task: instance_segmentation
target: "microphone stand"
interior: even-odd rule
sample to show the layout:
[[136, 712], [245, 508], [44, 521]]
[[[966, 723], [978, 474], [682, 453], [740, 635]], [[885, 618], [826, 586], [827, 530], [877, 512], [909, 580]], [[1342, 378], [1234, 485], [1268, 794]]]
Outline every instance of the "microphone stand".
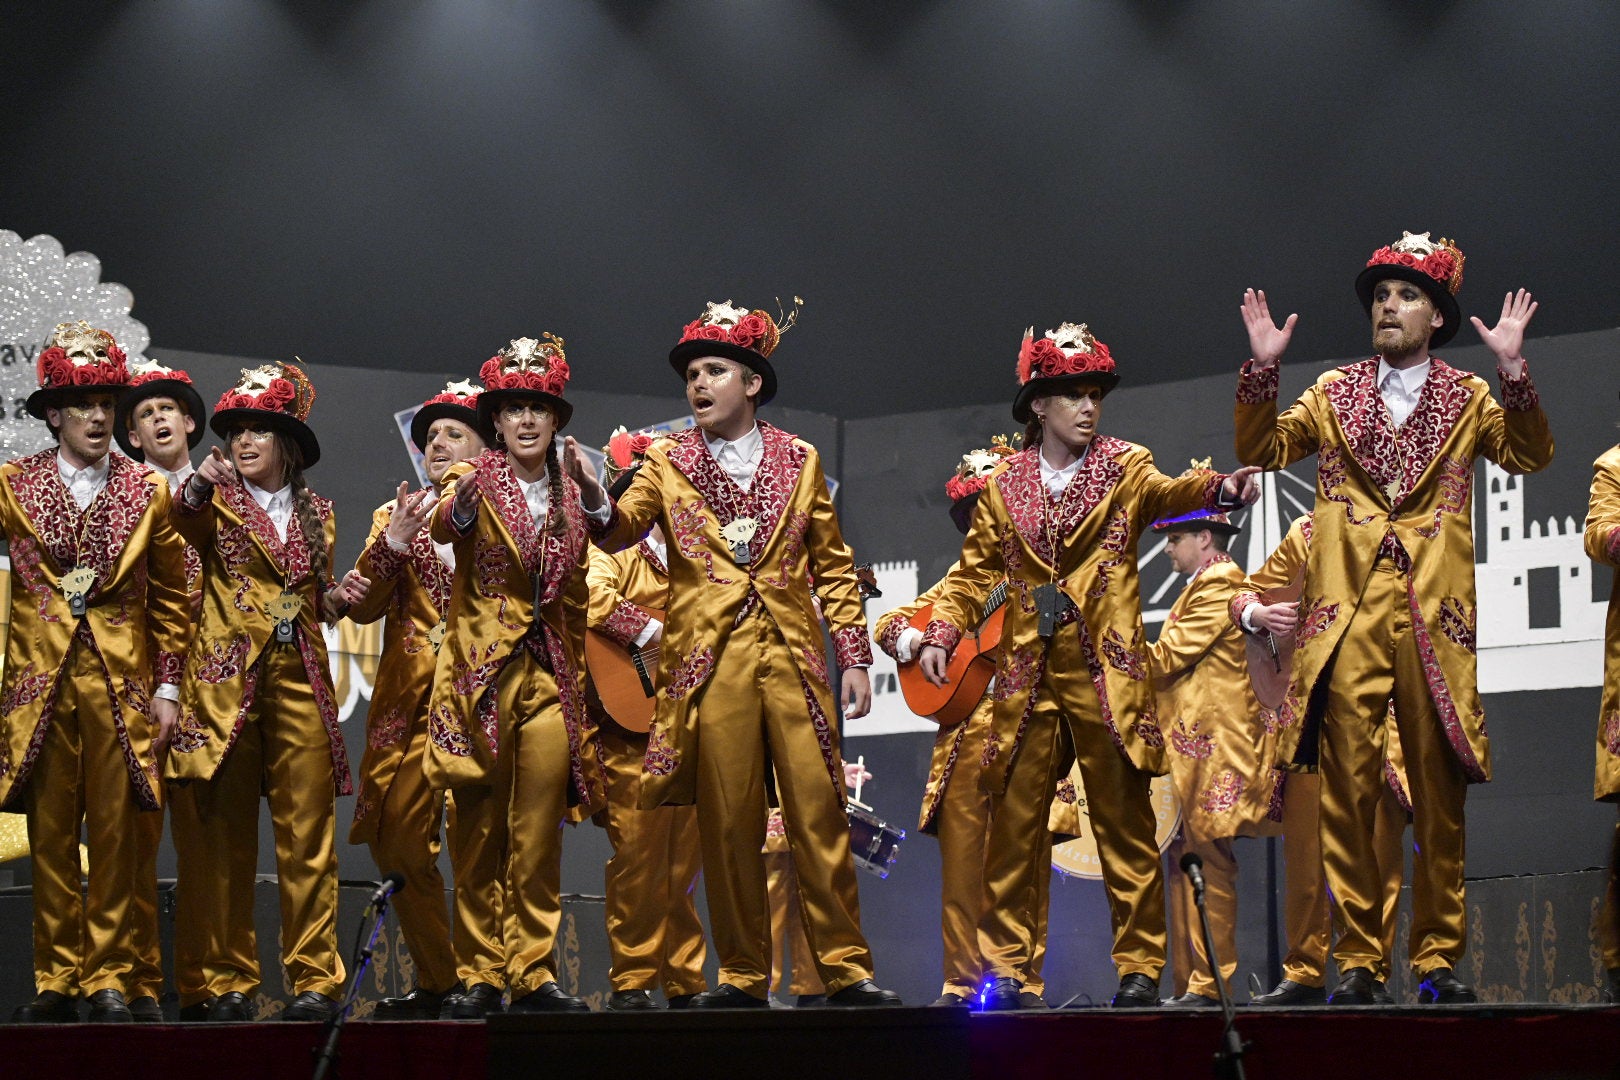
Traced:
[[337, 1011], [326, 1023], [326, 1040], [318, 1054], [312, 1080], [325, 1080], [329, 1074], [335, 1075], [338, 1056], [337, 1049], [339, 1040], [349, 1015], [358, 999], [363, 977], [371, 962], [375, 947], [386, 918], [390, 891], [381, 887], [367, 910], [372, 916], [369, 935], [366, 934], [366, 923], [362, 921], [356, 941], [356, 950], [352, 964], [353, 972], [347, 992]]
[[1226, 982], [1221, 973], [1206, 905], [1201, 872], [1194, 887], [1194, 900], [1199, 913], [1202, 935], [1214, 981], [1217, 988], [1224, 1022], [1221, 1047], [1214, 1055], [1214, 1075], [1220, 1080], [1246, 1080], [1242, 1060], [1248, 1046], [1235, 1028], [1235, 1008], [1229, 994]]

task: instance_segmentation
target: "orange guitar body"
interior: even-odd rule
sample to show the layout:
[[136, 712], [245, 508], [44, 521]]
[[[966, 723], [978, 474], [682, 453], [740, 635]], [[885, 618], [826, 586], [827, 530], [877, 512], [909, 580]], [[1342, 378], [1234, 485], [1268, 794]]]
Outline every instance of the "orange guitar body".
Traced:
[[[997, 606], [972, 633], [965, 634], [948, 660], [946, 685], [936, 687], [925, 678], [915, 660], [898, 666], [899, 683], [908, 707], [918, 715], [932, 719], [945, 728], [964, 722], [977, 705], [995, 674], [1005, 613], [1004, 606]], [[912, 627], [925, 631], [932, 616], [933, 605], [929, 603], [907, 620]]]
[[[650, 729], [655, 703], [660, 647], [657, 643], [640, 648], [622, 646], [607, 635], [593, 629], [587, 629], [585, 636], [586, 667], [597, 696], [607, 714], [620, 726], [633, 733], [642, 734]], [[652, 618], [664, 622], [664, 612], [654, 609], [646, 609]]]

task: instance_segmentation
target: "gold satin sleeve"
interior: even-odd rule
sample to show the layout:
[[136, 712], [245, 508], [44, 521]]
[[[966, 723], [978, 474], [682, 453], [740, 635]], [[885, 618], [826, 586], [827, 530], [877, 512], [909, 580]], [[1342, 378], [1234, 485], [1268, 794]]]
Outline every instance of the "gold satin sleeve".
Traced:
[[1256, 465], [1268, 470], [1280, 469], [1317, 451], [1320, 445], [1320, 432], [1324, 430], [1324, 412], [1331, 411], [1319, 392], [1323, 381], [1319, 380], [1286, 410], [1279, 415], [1275, 396], [1253, 403], [1237, 402], [1234, 413], [1235, 450], [1238, 460], [1245, 465]]
[[[933, 621], [944, 621], [963, 633], [977, 625], [983, 617], [986, 597], [1006, 572], [998, 532], [1006, 510], [992, 478], [980, 497], [956, 567], [940, 584], [941, 588], [934, 601]], [[1033, 555], [1025, 551], [1026, 576], [1036, 568]]]
[[886, 638], [892, 640], [905, 630], [911, 618], [927, 605], [935, 603], [961, 565], [960, 560], [952, 563], [945, 576], [912, 601], [889, 611], [879, 617], [873, 628], [874, 639], [881, 644]]
[[[405, 568], [391, 578], [376, 573], [370, 554], [375, 544], [387, 542], [384, 536], [391, 520], [394, 501], [391, 500], [374, 510], [372, 526], [365, 545], [356, 564], [356, 570], [371, 583], [366, 597], [351, 607], [347, 617], [358, 624], [369, 624], [383, 618], [392, 602], [398, 585], [408, 572]], [[409, 553], [399, 553], [402, 559], [409, 560]]]
[[807, 486], [811, 498], [810, 519], [805, 542], [809, 570], [815, 583], [815, 591], [820, 600], [823, 617], [830, 631], [853, 628], [865, 633], [866, 625], [864, 606], [855, 574], [853, 550], [844, 541], [818, 453], [801, 440], [797, 444], [810, 450], [798, 483]]
[[1594, 462], [1594, 474], [1590, 489], [1589, 510], [1585, 523], [1584, 538], [1585, 551], [1592, 561], [1611, 566], [1620, 566], [1620, 553], [1610, 546], [1616, 529], [1620, 529], [1620, 445], [1604, 453]]
[[594, 543], [610, 554], [632, 546], [645, 537], [664, 510], [664, 495], [667, 474], [676, 469], [669, 463], [665, 448], [656, 442], [647, 452], [642, 465], [619, 500], [608, 500], [611, 510], [608, 525], [602, 528], [590, 524]]
[[1171, 477], [1157, 470], [1151, 451], [1139, 447], [1122, 456], [1121, 461], [1126, 467], [1128, 479], [1122, 478], [1121, 484], [1131, 483], [1140, 494], [1135, 518], [1145, 524], [1170, 516], [1210, 507], [1205, 496], [1211, 478], [1207, 472]]
[[[1482, 384], [1480, 391], [1484, 401], [1475, 453], [1485, 456], [1511, 474], [1533, 473], [1544, 469], [1553, 459], [1555, 447], [1546, 416], [1538, 403], [1533, 408], [1521, 410], [1507, 410], [1489, 394], [1488, 386]], [[1528, 382], [1529, 376], [1527, 367], [1523, 378]]]
[[599, 629], [605, 626], [612, 615], [626, 599], [620, 589], [620, 568], [614, 557], [594, 546], [588, 546], [587, 582], [589, 595], [587, 613], [587, 626], [593, 629]]
[[464, 534], [458, 531], [451, 522], [456, 484], [460, 477], [474, 471], [474, 464], [468, 460], [454, 463], [447, 471], [441, 485], [440, 500], [430, 519], [430, 536], [438, 543], [456, 546], [460, 557], [460, 547], [464, 541], [469, 542], [477, 530], [477, 520], [484, 507], [482, 498], [474, 507], [473, 522]]
[[1194, 582], [1186, 606], [1176, 619], [1165, 624], [1157, 640], [1148, 646], [1151, 667], [1157, 680], [1167, 681], [1190, 672], [1210, 650], [1230, 625], [1227, 609], [1230, 594], [1220, 581], [1204, 573]]
[[1262, 594], [1267, 591], [1284, 587], [1299, 578], [1308, 561], [1308, 548], [1304, 533], [1304, 525], [1311, 518], [1303, 516], [1293, 522], [1283, 540], [1262, 565], [1250, 574], [1240, 590]]
[[146, 621], [152, 649], [151, 659], [155, 664], [159, 657], [166, 654], [180, 658], [182, 669], [193, 631], [192, 609], [185, 560], [185, 541], [171, 522], [171, 501], [165, 481], [154, 494], [153, 526], [148, 551], [149, 568]]

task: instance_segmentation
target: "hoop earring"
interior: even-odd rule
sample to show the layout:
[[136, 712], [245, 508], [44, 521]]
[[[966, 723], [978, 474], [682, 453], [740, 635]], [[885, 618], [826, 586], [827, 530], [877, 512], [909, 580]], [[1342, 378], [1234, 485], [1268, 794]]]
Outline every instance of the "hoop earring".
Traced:
[[504, 448], [505, 444], [504, 434], [500, 431], [496, 431], [494, 438], [496, 446]]

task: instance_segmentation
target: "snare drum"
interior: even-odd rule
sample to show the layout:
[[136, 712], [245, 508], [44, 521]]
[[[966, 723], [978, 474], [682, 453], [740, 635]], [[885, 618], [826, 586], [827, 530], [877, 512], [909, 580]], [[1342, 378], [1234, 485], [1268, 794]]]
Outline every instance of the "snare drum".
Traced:
[[851, 833], [851, 850], [856, 866], [883, 879], [887, 878], [898, 853], [898, 849], [906, 834], [904, 830], [890, 827], [866, 807], [851, 800], [846, 807]]

